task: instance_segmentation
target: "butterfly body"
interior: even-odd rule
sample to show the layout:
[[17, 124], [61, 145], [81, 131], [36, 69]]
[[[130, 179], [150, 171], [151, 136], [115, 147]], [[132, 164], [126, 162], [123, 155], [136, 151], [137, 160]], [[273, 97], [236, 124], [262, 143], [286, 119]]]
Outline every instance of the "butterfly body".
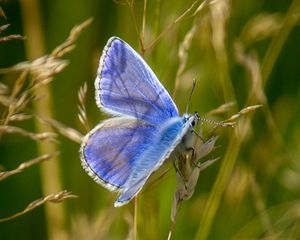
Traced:
[[127, 44], [119, 38], [113, 37], [108, 41], [101, 58], [95, 83], [97, 104], [101, 110], [117, 117], [103, 121], [87, 134], [83, 140], [80, 151], [82, 164], [87, 173], [97, 182], [112, 191], [119, 191], [120, 195], [114, 206], [122, 206], [136, 196], [152, 173], [159, 168], [181, 142], [186, 134], [190, 135], [198, 115], [189, 115], [179, 116], [177, 108], [173, 101], [150, 68], [138, 54]]

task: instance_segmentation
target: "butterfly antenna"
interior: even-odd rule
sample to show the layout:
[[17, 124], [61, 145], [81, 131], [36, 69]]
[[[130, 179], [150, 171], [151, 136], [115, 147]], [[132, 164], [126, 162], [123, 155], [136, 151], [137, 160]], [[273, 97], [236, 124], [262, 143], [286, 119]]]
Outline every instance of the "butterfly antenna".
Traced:
[[193, 81], [193, 85], [189, 96], [186, 108], [186, 112], [185, 110], [186, 114], [188, 113], [189, 104], [191, 100], [192, 95], [194, 91], [196, 84], [196, 80], [194, 77]]

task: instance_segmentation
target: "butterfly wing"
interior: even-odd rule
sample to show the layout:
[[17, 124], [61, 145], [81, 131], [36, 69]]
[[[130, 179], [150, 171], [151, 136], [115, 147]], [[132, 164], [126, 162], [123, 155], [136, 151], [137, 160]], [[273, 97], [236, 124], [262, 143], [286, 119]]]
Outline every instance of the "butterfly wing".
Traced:
[[83, 167], [92, 178], [97, 182], [112, 191], [121, 189], [130, 175], [133, 167], [136, 164], [137, 160], [140, 161], [140, 157], [147, 148], [151, 145], [154, 138], [153, 136], [157, 130], [153, 127], [132, 118], [123, 117], [108, 119], [97, 126], [87, 135], [85, 137], [81, 146], [81, 160]]
[[178, 144], [186, 132], [190, 125], [185, 117], [180, 118], [176, 106], [167, 92], [146, 63], [128, 44], [113, 36], [108, 42], [101, 57], [97, 77], [95, 83], [97, 104], [100, 109], [120, 117], [107, 120], [97, 126], [85, 137], [81, 146], [81, 158], [83, 167], [94, 180], [110, 190], [119, 190], [121, 194], [114, 206], [120, 206], [131, 200], [141, 189], [149, 177], [164, 161]]
[[170, 118], [179, 116], [177, 108], [168, 93], [158, 80], [154, 73], [140, 55], [133, 50], [127, 43], [116, 37], [111, 37], [103, 51], [95, 83], [97, 104], [101, 110], [103, 110], [114, 115], [129, 115], [145, 121], [152, 124], [160, 124]]
[[138, 161], [135, 162], [134, 166], [132, 166], [131, 173], [123, 187], [121, 194], [115, 203], [115, 206], [118, 207], [123, 205], [130, 201], [134, 196], [136, 196], [152, 173], [161, 166], [161, 165], [179, 143], [182, 138], [191, 127], [191, 123], [192, 119], [187, 120], [179, 117], [171, 119], [161, 126], [157, 134], [153, 143], [148, 145], [144, 152], [140, 157]]

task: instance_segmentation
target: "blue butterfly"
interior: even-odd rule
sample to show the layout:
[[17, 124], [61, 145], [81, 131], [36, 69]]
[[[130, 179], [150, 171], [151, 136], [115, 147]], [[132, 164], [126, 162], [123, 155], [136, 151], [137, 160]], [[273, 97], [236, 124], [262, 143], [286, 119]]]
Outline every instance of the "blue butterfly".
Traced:
[[113, 206], [118, 207], [127, 203], [138, 194], [152, 173], [159, 168], [172, 152], [177, 151], [183, 152], [191, 148], [190, 143], [194, 133], [193, 129], [199, 118], [198, 114], [180, 116], [177, 108], [170, 96], [150, 68], [138, 53], [122, 40], [116, 37], [111, 37], [104, 49], [100, 61], [95, 84], [97, 105], [103, 111], [116, 117], [104, 121], [91, 130], [84, 138], [80, 149], [82, 166], [95, 181], [111, 191], [118, 191], [120, 195]]

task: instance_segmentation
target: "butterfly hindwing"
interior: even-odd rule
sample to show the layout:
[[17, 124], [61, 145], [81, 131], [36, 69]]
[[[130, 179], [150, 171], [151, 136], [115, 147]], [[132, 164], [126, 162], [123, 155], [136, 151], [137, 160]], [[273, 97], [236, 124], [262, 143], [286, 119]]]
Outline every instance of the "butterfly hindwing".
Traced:
[[84, 139], [81, 148], [81, 159], [83, 167], [94, 180], [110, 190], [117, 190], [123, 187], [130, 174], [133, 167], [140, 158], [142, 154], [152, 143], [156, 129], [152, 126], [143, 123], [133, 118], [120, 117], [118, 118], [112, 118], [101, 123], [92, 130]]
[[160, 127], [156, 136], [153, 143], [148, 145], [148, 146], [144, 152], [132, 167], [129, 177], [124, 185], [124, 188], [121, 194], [117, 200], [114, 206], [121, 206], [125, 204], [133, 198], [138, 193], [152, 173], [159, 168], [164, 161], [168, 158], [170, 154], [178, 144], [181, 140], [183, 136], [187, 132], [190, 127], [190, 122], [188, 122], [183, 118], [177, 118], [173, 118], [168, 121], [161, 126]]
[[114, 115], [129, 115], [145, 121], [152, 124], [160, 124], [168, 119], [172, 117], [178, 117], [178, 111], [176, 106], [168, 93], [158, 80], [154, 73], [146, 63], [127, 43], [116, 37], [112, 37], [108, 42], [101, 57], [95, 85], [96, 89], [96, 98], [98, 106], [103, 110]]

